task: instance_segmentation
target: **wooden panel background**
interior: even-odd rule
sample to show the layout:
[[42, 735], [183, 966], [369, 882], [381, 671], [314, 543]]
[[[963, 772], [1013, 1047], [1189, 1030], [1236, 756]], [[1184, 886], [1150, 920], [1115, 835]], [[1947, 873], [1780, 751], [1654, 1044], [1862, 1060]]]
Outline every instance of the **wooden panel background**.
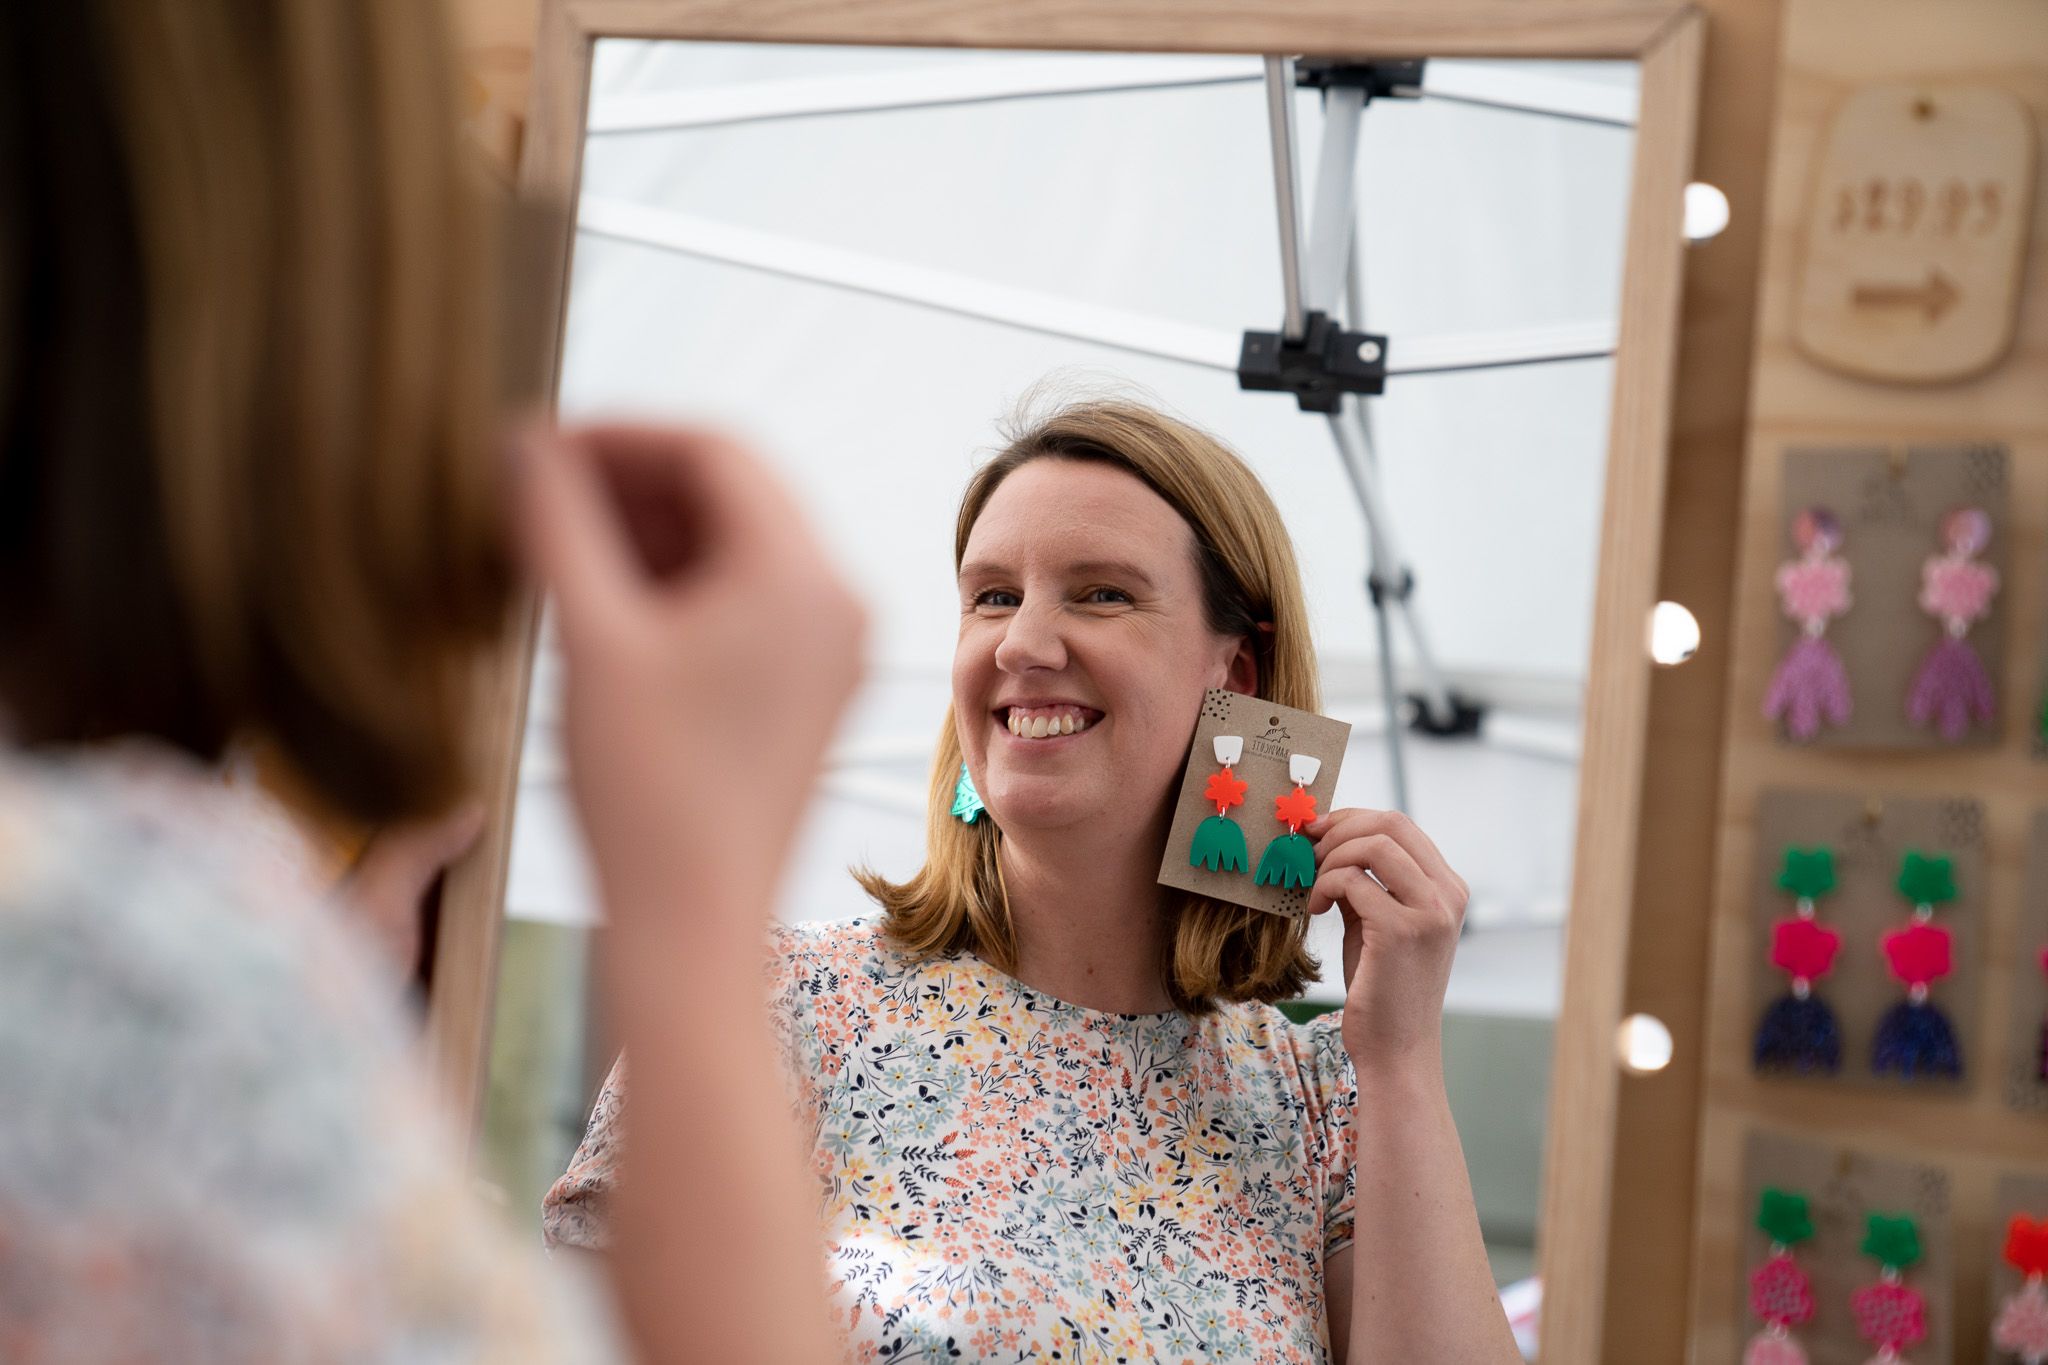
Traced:
[[[2022, 964], [2015, 930], [2028, 826], [2048, 784], [2048, 767], [2033, 757], [2028, 721], [2038, 694], [2048, 539], [2048, 227], [2038, 180], [2017, 345], [2004, 363], [1979, 379], [1939, 388], [1891, 388], [1844, 379], [1813, 366], [1791, 347], [1790, 302], [1810, 167], [1827, 114], [1853, 85], [1881, 81], [1949, 80], [2000, 85], [2029, 103], [2038, 125], [2048, 122], [2048, 13], [2037, 0], [1973, 0], [1931, 7], [1914, 0], [1787, 0], [1770, 172], [1749, 442], [1741, 513], [1709, 975], [1711, 985], [1700, 1134], [1690, 1347], [1695, 1365], [1733, 1365], [1751, 1325], [1736, 1319], [1726, 1287], [1738, 1276], [1747, 1219], [1739, 1169], [1747, 1131], [1760, 1124], [1882, 1156], [1939, 1163], [1953, 1175], [1958, 1358], [1979, 1357], [1987, 1332], [1988, 1278], [1998, 1254], [1991, 1207], [2001, 1172], [2048, 1166], [2048, 1119], [2013, 1112], [2003, 1104], [2004, 1022]], [[1772, 575], [1782, 547], [1781, 452], [1791, 445], [2003, 441], [2011, 448], [2011, 564], [2000, 602], [2011, 634], [2000, 685], [2009, 703], [1996, 748], [1889, 754], [1804, 750], [1780, 744], [1758, 710], [1780, 646]], [[1953, 1099], [1758, 1082], [1747, 1067], [1752, 1011], [1745, 986], [1762, 945], [1750, 925], [1757, 797], [1766, 786], [1977, 797], [1988, 811], [1989, 908], [1984, 994], [1974, 1002], [1982, 1040], [1966, 1095]]]

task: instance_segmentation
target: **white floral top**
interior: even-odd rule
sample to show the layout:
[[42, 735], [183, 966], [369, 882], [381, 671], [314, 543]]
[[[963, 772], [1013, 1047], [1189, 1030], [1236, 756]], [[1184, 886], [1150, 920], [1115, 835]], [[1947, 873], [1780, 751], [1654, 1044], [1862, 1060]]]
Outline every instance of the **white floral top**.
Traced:
[[[822, 1187], [832, 1281], [851, 1360], [1005, 1362], [1323, 1362], [1327, 1355], [1323, 1263], [1352, 1240], [1356, 1088], [1334, 1014], [1297, 1027], [1270, 1006], [1226, 1006], [1207, 1016], [1110, 1014], [1070, 1005], [1031, 989], [971, 957], [918, 961], [895, 952], [871, 919], [779, 931], [774, 1005]], [[603, 1245], [623, 1082], [617, 1070], [599, 1100], [585, 1144], [548, 1198], [544, 1225], [555, 1243]]]
[[359, 944], [315, 897], [293, 851], [294, 831], [270, 805], [165, 752], [134, 748], [107, 759], [30, 760], [0, 752], [0, 1359], [36, 1365], [148, 1360], [156, 1365], [403, 1365], [614, 1359], [616, 1339], [592, 1295], [549, 1269], [475, 1201], [410, 1055], [403, 1024]]

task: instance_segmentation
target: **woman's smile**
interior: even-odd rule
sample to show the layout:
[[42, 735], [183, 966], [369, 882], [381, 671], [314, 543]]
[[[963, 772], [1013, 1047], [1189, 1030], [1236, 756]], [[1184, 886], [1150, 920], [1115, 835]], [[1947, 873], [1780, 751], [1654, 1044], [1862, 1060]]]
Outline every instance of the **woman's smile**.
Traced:
[[1053, 741], [1077, 737], [1089, 731], [1105, 718], [1104, 712], [1072, 703], [1012, 703], [997, 707], [993, 713], [997, 725], [1007, 730], [1009, 735], [1026, 744], [1042, 747]]

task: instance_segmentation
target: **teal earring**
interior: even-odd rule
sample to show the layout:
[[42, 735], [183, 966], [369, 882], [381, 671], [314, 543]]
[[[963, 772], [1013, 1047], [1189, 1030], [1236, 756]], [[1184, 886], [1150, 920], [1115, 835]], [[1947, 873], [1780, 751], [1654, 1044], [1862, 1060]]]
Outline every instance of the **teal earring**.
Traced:
[[963, 823], [972, 824], [977, 822], [986, 809], [973, 784], [967, 764], [963, 761], [956, 784], [951, 814]]

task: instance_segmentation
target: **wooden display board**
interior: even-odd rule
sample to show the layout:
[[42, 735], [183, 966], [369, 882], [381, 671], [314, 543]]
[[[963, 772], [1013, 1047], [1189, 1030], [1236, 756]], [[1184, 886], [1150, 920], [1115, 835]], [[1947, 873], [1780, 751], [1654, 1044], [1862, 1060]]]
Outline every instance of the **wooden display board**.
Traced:
[[[1689, 1350], [1699, 1365], [1738, 1361], [1748, 1328], [1731, 1293], [1749, 1247], [1744, 1161], [1752, 1133], [1766, 1129], [1821, 1146], [1941, 1169], [1950, 1183], [1955, 1359], [1980, 1359], [1988, 1339], [1992, 1281], [2002, 1229], [1994, 1226], [1997, 1180], [2015, 1170], [2037, 1169], [2048, 1148], [2048, 1117], [2009, 1106], [2006, 1082], [2016, 1059], [2015, 991], [2029, 981], [2021, 924], [2024, 869], [2048, 771], [2036, 756], [2033, 719], [2040, 687], [2048, 545], [2048, 230], [2038, 176], [2024, 209], [2026, 260], [2013, 301], [2016, 340], [1972, 376], [1944, 383], [1878, 384], [1818, 364], [1796, 344], [1800, 268], [1832, 119], [1864, 89], [1995, 90], [2029, 110], [2036, 145], [2048, 116], [2048, 28], [2037, 0], [1973, 0], [1931, 9], [1912, 0], [1788, 0], [1766, 213], [1766, 238], [1735, 590], [1736, 614], [1725, 729], [1697, 1174]], [[1994, 680], [2003, 702], [1998, 726], [1986, 745], [1913, 750], [1794, 746], [1783, 741], [1760, 707], [1782, 643], [1772, 577], [1783, 556], [1786, 455], [1792, 448], [1934, 446], [1961, 444], [2001, 445], [2008, 453], [2006, 538], [2011, 562], [1997, 606], [2005, 647]], [[1767, 789], [1970, 797], [1983, 806], [1984, 917], [1980, 990], [1954, 1008], [1971, 1010], [1976, 1049], [1958, 1094], [1777, 1083], [1751, 1073], [1752, 980], [1763, 952], [1754, 911], [1760, 804]]]

